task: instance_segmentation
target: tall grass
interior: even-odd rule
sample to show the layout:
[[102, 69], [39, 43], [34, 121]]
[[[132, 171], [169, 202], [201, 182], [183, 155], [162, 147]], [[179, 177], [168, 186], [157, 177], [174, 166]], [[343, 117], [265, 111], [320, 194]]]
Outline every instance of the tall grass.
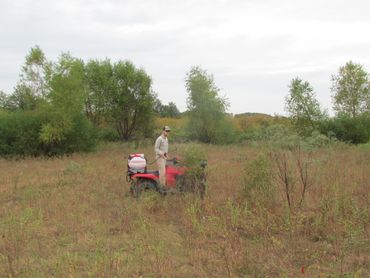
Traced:
[[[370, 149], [348, 146], [330, 147], [298, 153], [284, 150], [290, 181], [292, 185], [290, 210], [286, 197], [285, 185], [279, 178], [279, 168], [270, 150], [247, 146], [198, 146], [207, 154], [208, 162], [207, 196], [202, 200], [192, 194], [163, 196], [147, 191], [139, 201], [130, 197], [125, 179], [126, 155], [132, 152], [144, 152], [149, 162], [155, 160], [151, 144], [140, 146], [117, 143], [101, 146], [99, 152], [53, 159], [0, 160], [1, 177], [0, 187], [0, 273], [5, 277], [225, 277], [298, 276], [303, 272], [309, 277], [365, 277], [370, 275], [369, 207], [370, 187]], [[184, 143], [170, 148], [176, 152], [171, 155], [180, 155], [188, 148]], [[306, 173], [309, 185], [306, 189], [302, 203], [302, 176]]]

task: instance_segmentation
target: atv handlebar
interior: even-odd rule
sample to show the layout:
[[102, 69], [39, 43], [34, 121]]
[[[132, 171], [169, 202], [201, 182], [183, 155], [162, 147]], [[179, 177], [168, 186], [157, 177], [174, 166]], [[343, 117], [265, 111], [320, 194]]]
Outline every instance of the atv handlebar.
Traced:
[[[166, 160], [166, 164], [168, 163], [170, 165], [176, 165], [180, 164], [182, 165], [180, 160], [176, 157], [172, 157], [174, 158], [168, 159]], [[199, 165], [202, 169], [205, 169], [208, 164], [207, 160], [202, 160]]]
[[173, 157], [172, 159], [167, 159], [166, 162], [167, 163], [174, 165], [180, 164], [179, 163], [179, 159], [178, 161], [177, 157]]

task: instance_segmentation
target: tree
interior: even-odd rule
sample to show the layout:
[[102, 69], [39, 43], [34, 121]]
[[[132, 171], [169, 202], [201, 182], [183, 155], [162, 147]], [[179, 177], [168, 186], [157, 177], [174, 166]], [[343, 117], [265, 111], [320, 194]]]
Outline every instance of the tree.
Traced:
[[142, 133], [144, 135], [149, 135], [151, 130], [153, 130], [152, 122], [154, 97], [151, 88], [152, 81], [149, 75], [142, 69], [137, 69], [132, 63], [127, 61], [125, 62], [120, 61], [114, 65], [113, 72], [113, 89], [111, 92], [112, 104], [112, 114], [114, 122], [121, 139], [127, 140], [136, 132]]
[[311, 134], [311, 132], [317, 128], [317, 123], [322, 119], [325, 114], [321, 110], [319, 103], [316, 98], [313, 88], [308, 82], [301, 79], [297, 77], [292, 80], [289, 86], [289, 94], [285, 98], [285, 109], [288, 113], [292, 120], [295, 126], [302, 134], [307, 135]]
[[8, 97], [4, 92], [0, 90], [0, 109], [6, 109], [8, 98]]
[[[6, 99], [6, 111], [0, 119], [0, 154], [9, 155], [59, 155], [79, 151], [88, 151], [94, 148], [96, 141], [95, 131], [84, 113], [85, 96], [84, 63], [68, 54], [62, 54], [56, 63], [48, 63], [48, 71], [47, 75], [34, 74], [34, 66], [30, 71], [26, 68], [32, 64], [30, 59], [26, 58], [26, 65], [23, 69], [23, 76], [14, 93]], [[36, 65], [40, 65], [39, 61], [45, 59], [39, 50], [34, 56]], [[36, 76], [41, 78], [32, 78]]]
[[48, 61], [39, 46], [34, 46], [25, 59], [25, 63], [22, 68], [22, 71], [20, 75], [20, 80], [16, 86], [14, 92], [8, 97], [7, 104], [7, 109], [12, 110], [35, 110], [39, 104], [44, 102], [48, 93], [50, 92], [49, 83], [52, 70], [51, 68], [52, 64]]
[[370, 136], [370, 115], [365, 113], [355, 117], [355, 118], [348, 116], [350, 115], [343, 114], [333, 118], [328, 119], [324, 121], [320, 124], [320, 129], [321, 133], [326, 134], [339, 140], [344, 142], [356, 144], [366, 143], [369, 142]]
[[33, 94], [31, 88], [25, 85], [26, 84], [19, 83], [15, 88], [14, 92], [7, 98], [6, 108], [9, 110], [13, 111], [18, 109], [23, 110], [34, 110], [41, 101], [40, 97], [37, 96]]
[[64, 114], [83, 114], [86, 96], [84, 73], [84, 65], [83, 61], [72, 56], [68, 53], [62, 53], [58, 60], [58, 62], [53, 65], [53, 70], [48, 85], [50, 88], [47, 98], [49, 102], [53, 105], [55, 109], [62, 109]]
[[44, 97], [48, 92], [48, 79], [51, 73], [51, 63], [46, 59], [45, 55], [39, 46], [32, 47], [26, 58], [25, 64], [22, 68], [21, 78], [20, 83], [27, 87], [31, 90], [32, 95], [40, 97]]
[[52, 154], [67, 152], [88, 150], [94, 147], [95, 143], [95, 138], [94, 131], [84, 112], [84, 108], [86, 96], [84, 73], [84, 64], [82, 60], [73, 57], [67, 53], [63, 53], [59, 58], [57, 62], [53, 64], [49, 80], [48, 81], [49, 91], [47, 96], [45, 96], [48, 102], [47, 106], [42, 108], [48, 116], [48, 121], [43, 124], [40, 133], [40, 141], [44, 144], [47, 153]]
[[94, 114], [113, 124], [122, 140], [127, 140], [139, 133], [148, 137], [153, 129], [152, 121], [153, 117], [155, 96], [151, 89], [152, 80], [143, 69], [137, 69], [130, 61], [119, 61], [112, 66], [108, 60], [102, 62], [96, 61], [90, 61], [87, 65], [86, 70], [87, 74], [89, 114]]
[[346, 63], [346, 66], [340, 67], [338, 75], [332, 75], [332, 82], [333, 82], [331, 90], [333, 94], [334, 110], [339, 114], [344, 114], [354, 118], [361, 114], [365, 112], [370, 114], [370, 87], [368, 75], [367, 73], [360, 64], [356, 64], [351, 61]]
[[233, 132], [230, 129], [232, 125], [228, 124], [226, 118], [226, 110], [228, 105], [227, 99], [219, 96], [219, 90], [215, 85], [213, 76], [209, 74], [204, 70], [197, 66], [195, 66], [187, 73], [186, 80], [186, 88], [188, 93], [187, 104], [189, 112], [189, 118], [188, 131], [191, 138], [207, 143], [223, 143], [230, 140]]
[[179, 118], [180, 116], [180, 112], [174, 102], [169, 102], [168, 105], [166, 105], [162, 104], [160, 100], [156, 98], [154, 108], [155, 112], [159, 114], [160, 117], [175, 118]]
[[175, 103], [173, 102], [169, 102], [168, 105], [165, 105], [163, 110], [164, 110], [163, 112], [165, 116], [166, 117], [175, 118], [179, 118], [180, 116], [180, 112], [177, 107]]
[[85, 66], [85, 77], [87, 84], [87, 96], [85, 106], [85, 112], [88, 117], [94, 124], [98, 126], [102, 124], [107, 117], [109, 117], [110, 106], [110, 100], [107, 96], [111, 94], [112, 89], [113, 77], [113, 66], [110, 61], [107, 59], [102, 61], [96, 60], [90, 60]]

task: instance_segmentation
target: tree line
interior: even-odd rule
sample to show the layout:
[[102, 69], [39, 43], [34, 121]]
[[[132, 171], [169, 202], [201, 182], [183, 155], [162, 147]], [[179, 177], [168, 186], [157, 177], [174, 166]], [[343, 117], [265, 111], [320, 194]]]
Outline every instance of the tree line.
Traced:
[[103, 131], [112, 129], [120, 140], [127, 140], [134, 136], [147, 136], [151, 131], [156, 97], [151, 88], [152, 84], [151, 77], [142, 69], [135, 67], [130, 61], [120, 61], [113, 63], [109, 60], [91, 60], [86, 63], [80, 59], [73, 57], [67, 53], [63, 53], [56, 62], [48, 61], [40, 47], [36, 46], [29, 51], [22, 70], [19, 81], [11, 95], [0, 94], [0, 154], [5, 155], [19, 154], [24, 155], [54, 155], [80, 151], [88, 151], [94, 148]]
[[331, 90], [332, 96], [333, 108], [336, 113], [335, 117], [329, 117], [327, 111], [321, 107], [317, 99], [313, 87], [308, 81], [304, 81], [299, 77], [292, 79], [289, 88], [289, 93], [285, 99], [285, 107], [296, 130], [303, 136], [309, 136], [313, 131], [318, 131], [327, 136], [336, 138], [342, 141], [353, 143], [365, 143], [369, 141], [370, 137], [370, 86], [369, 75], [365, 70], [362, 65], [354, 63], [350, 61], [340, 68], [337, 74], [332, 75], [332, 85]]
[[[172, 101], [167, 106], [161, 102], [152, 88], [152, 80], [145, 70], [137, 67], [130, 61], [90, 60], [86, 62], [67, 53], [62, 53], [55, 62], [49, 61], [39, 46], [35, 46], [29, 51], [22, 68], [19, 81], [10, 95], [0, 92], [0, 156], [21, 155], [57, 155], [81, 151], [92, 151], [99, 140], [127, 140], [152, 137], [155, 127], [154, 120], [159, 117], [186, 118], [187, 123], [183, 131], [176, 134], [184, 140], [195, 140], [207, 143], [224, 144], [270, 136], [272, 131], [280, 129], [237, 131], [232, 116], [226, 113], [229, 106], [228, 99], [221, 95], [213, 76], [199, 66], [193, 66], [186, 75], [185, 82], [187, 93], [187, 112], [181, 113]], [[368, 142], [370, 135], [369, 77], [361, 65], [350, 62], [341, 67], [338, 74], [332, 77], [333, 105], [337, 115], [331, 119], [317, 100], [312, 86], [298, 77], [293, 79], [289, 86], [289, 93], [285, 99], [285, 107], [293, 128], [300, 136], [309, 137], [314, 132], [319, 132], [323, 135], [354, 143]], [[279, 121], [280, 117], [273, 117]]]

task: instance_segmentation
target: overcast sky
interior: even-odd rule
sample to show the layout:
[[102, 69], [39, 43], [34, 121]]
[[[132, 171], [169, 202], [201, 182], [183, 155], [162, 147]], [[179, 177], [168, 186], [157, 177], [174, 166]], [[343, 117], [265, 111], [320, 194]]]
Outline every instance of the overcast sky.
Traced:
[[193, 65], [199, 65], [213, 75], [217, 86], [221, 89], [221, 93], [230, 100], [230, 113], [257, 112], [272, 114], [284, 114], [284, 98], [288, 91], [288, 84], [292, 78], [299, 77], [311, 83], [322, 106], [331, 112], [331, 75], [337, 73], [340, 66], [351, 60], [364, 66], [366, 71], [370, 72], [370, 0], [313, 0], [309, 1], [291, 0], [196, 0], [116, 0], [95, 1], [81, 0], [65, 0], [61, 1], [47, 0], [1, 0], [0, 12], [0, 90], [10, 94], [18, 81], [22, 64], [31, 47], [39, 45], [49, 60], [56, 61], [61, 52], [69, 52], [74, 56], [85, 60], [92, 59], [131, 60], [137, 67], [143, 67], [153, 80], [153, 88], [164, 105], [173, 100], [181, 112], [186, 109], [185, 75]]

